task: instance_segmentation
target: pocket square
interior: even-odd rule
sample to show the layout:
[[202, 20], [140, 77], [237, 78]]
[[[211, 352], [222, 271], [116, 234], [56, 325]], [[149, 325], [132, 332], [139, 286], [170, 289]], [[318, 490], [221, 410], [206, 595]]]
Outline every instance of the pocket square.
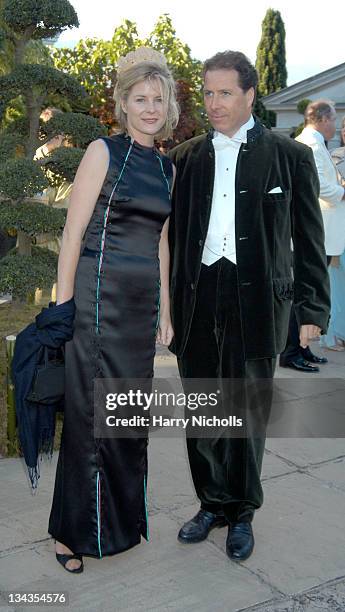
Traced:
[[276, 187], [272, 189], [267, 193], [271, 194], [282, 193], [282, 190], [279, 185], [278, 187]]

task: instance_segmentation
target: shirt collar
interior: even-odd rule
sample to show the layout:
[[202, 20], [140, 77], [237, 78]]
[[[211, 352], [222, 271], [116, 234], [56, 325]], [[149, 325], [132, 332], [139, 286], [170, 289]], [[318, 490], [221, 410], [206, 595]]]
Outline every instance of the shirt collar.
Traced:
[[217, 149], [227, 147], [225, 146], [230, 146], [234, 143], [247, 143], [247, 131], [254, 127], [255, 123], [253, 116], [251, 115], [247, 122], [241, 126], [239, 130], [231, 137], [228, 136], [220, 132], [215, 131], [213, 138], [213, 143]]

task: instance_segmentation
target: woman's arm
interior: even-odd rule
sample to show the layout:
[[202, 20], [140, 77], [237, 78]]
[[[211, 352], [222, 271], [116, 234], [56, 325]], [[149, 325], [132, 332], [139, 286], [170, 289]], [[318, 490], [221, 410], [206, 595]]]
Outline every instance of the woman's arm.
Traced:
[[[160, 303], [159, 326], [157, 337], [157, 341], [164, 345], [168, 346], [171, 342], [174, 334], [171, 323], [170, 308], [170, 295], [169, 286], [170, 288], [169, 277], [170, 257], [168, 236], [169, 228], [169, 217], [163, 225], [159, 247], [160, 271], [161, 288], [160, 289]], [[176, 171], [175, 165], [173, 166], [173, 181], [172, 190], [175, 181]]]
[[109, 153], [105, 144], [101, 139], [91, 143], [87, 149], [78, 169], [73, 185], [66, 221], [63, 233], [62, 242], [58, 263], [57, 305], [67, 301], [73, 296], [75, 275], [80, 253], [82, 239], [91, 217], [106, 175], [109, 162]]
[[169, 281], [169, 268], [170, 262], [168, 238], [169, 217], [163, 225], [159, 246], [160, 272], [160, 299], [159, 322], [159, 327], [157, 337], [158, 342], [164, 345], [168, 345], [171, 343], [173, 336], [173, 331], [171, 323], [170, 312]]

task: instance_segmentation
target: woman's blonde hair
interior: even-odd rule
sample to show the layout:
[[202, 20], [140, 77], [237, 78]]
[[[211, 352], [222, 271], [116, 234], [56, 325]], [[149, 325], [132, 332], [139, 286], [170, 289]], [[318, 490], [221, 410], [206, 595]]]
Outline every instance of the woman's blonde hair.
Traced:
[[125, 70], [118, 71], [117, 81], [114, 92], [114, 99], [116, 104], [115, 111], [116, 118], [122, 130], [127, 132], [127, 116], [122, 108], [121, 101], [126, 101], [132, 87], [138, 82], [145, 81], [159, 80], [161, 87], [163, 100], [167, 105], [167, 115], [165, 123], [159, 132], [155, 136], [161, 139], [168, 139], [172, 134], [173, 129], [177, 126], [179, 118], [179, 109], [176, 97], [176, 87], [171, 73], [167, 66], [161, 65], [153, 61], [143, 61], [135, 64]]

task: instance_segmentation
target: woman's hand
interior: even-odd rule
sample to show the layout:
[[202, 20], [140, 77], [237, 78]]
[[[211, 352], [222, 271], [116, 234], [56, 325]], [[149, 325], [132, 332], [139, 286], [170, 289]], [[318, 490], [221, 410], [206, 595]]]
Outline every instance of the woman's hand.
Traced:
[[174, 333], [171, 321], [170, 315], [161, 314], [159, 319], [159, 323], [157, 335], [156, 339], [157, 343], [161, 344], [165, 346], [169, 346], [173, 338]]

